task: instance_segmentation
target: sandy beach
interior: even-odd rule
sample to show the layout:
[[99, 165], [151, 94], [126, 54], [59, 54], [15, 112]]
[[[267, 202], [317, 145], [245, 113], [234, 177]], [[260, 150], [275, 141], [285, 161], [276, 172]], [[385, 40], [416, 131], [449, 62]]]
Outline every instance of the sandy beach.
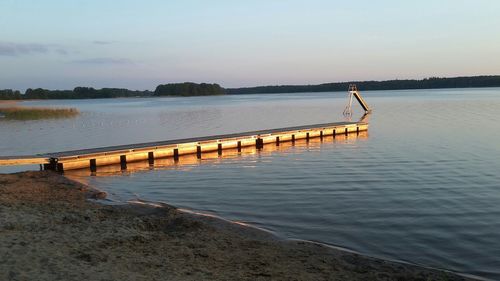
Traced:
[[308, 242], [281, 240], [271, 234], [252, 228], [242, 226], [219, 219], [182, 212], [171, 206], [165, 205], [152, 206], [140, 204], [116, 205], [104, 205], [92, 199], [104, 199], [105, 194], [57, 174], [49, 172], [27, 172], [23, 173], [0, 175], [0, 276], [0, 280], [472, 280], [455, 274], [406, 264], [381, 260]]

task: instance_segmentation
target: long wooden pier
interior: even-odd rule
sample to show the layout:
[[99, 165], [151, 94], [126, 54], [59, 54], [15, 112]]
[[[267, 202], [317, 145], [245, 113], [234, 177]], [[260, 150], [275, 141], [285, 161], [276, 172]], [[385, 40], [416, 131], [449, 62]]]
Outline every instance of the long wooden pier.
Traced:
[[25, 165], [40, 164], [44, 169], [62, 172], [66, 170], [87, 169], [94, 172], [101, 166], [119, 164], [126, 170], [127, 163], [147, 160], [150, 164], [154, 164], [155, 159], [172, 157], [176, 161], [184, 155], [196, 155], [200, 159], [203, 153], [216, 151], [221, 155], [225, 149], [236, 149], [240, 151], [242, 147], [254, 146], [259, 149], [265, 145], [273, 143], [279, 145], [280, 142], [293, 142], [300, 139], [320, 138], [326, 136], [357, 134], [362, 131], [368, 131], [368, 123], [362, 122], [337, 122], [331, 123], [292, 127], [246, 132], [242, 133], [173, 140], [125, 145], [61, 152], [32, 156], [24, 156], [0, 157], [0, 165]]

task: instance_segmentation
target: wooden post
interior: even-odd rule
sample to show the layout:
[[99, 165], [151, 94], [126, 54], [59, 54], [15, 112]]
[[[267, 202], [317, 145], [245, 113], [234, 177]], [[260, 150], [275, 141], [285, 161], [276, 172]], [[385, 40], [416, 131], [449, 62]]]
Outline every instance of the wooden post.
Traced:
[[120, 159], [121, 170], [126, 170], [127, 168], [127, 164], [126, 155], [122, 155], [121, 154]]
[[278, 135], [276, 138], [276, 146], [279, 146], [280, 144], [280, 138]]
[[49, 163], [47, 164], [43, 164], [44, 171], [45, 170], [47, 170], [56, 171], [57, 167], [56, 162], [57, 164], [57, 160], [54, 158], [50, 158]]
[[57, 170], [59, 173], [63, 173], [64, 172], [64, 168], [63, 163], [57, 163], [56, 166], [57, 166]]
[[263, 148], [263, 141], [260, 137], [256, 139], [256, 148], [259, 149]]
[[96, 159], [90, 159], [89, 163], [90, 165], [90, 170], [93, 174], [94, 173], [97, 171]]
[[221, 156], [222, 154], [222, 143], [218, 143], [218, 155]]
[[307, 133], [306, 134], [306, 141], [309, 142], [310, 136], [309, 132]]
[[333, 132], [333, 137], [335, 140], [336, 133], [336, 129], [334, 129]]
[[321, 130], [320, 133], [320, 138], [322, 141], [323, 137], [323, 130]]
[[346, 126], [345, 130], [345, 134], [347, 137], [348, 133], [348, 128]]
[[202, 155], [202, 152], [201, 147], [199, 144], [197, 147], [197, 158], [200, 159], [201, 159]]
[[154, 152], [149, 152], [148, 155], [148, 161], [149, 165], [154, 165]]
[[240, 140], [239, 142], [238, 140], [237, 145], [238, 152], [241, 152], [242, 148], [242, 144]]
[[178, 148], [176, 148], [173, 150], [173, 154], [174, 160], [175, 161], [177, 162], [179, 159], [179, 152]]
[[292, 134], [292, 143], [295, 143], [295, 134]]
[[360, 131], [359, 127], [359, 125], [356, 129], [357, 134], [358, 136]]
[[50, 164], [44, 164], [44, 169], [47, 170], [56, 171], [57, 169], [57, 159], [55, 158], [50, 158], [49, 163]]

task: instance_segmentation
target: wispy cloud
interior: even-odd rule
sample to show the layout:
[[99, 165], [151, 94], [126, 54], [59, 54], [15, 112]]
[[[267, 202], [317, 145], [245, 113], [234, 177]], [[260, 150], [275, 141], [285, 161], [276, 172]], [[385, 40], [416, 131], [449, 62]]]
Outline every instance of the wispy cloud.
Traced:
[[57, 54], [64, 55], [68, 55], [69, 53], [66, 49], [60, 48], [58, 48], [54, 50]]
[[18, 43], [4, 42], [0, 42], [0, 56], [17, 56], [22, 55], [46, 53], [49, 52], [49, 48], [47, 45], [41, 44], [35, 44], [31, 43], [31, 44]]
[[91, 43], [99, 45], [107, 45], [115, 43], [114, 41], [109, 41], [99, 40], [95, 40]]
[[57, 54], [64, 55], [68, 54], [68, 50], [58, 45], [52, 44], [28, 43], [22, 43], [6, 42], [0, 41], [0, 56], [11, 56], [13, 57], [26, 55], [39, 54], [55, 53]]
[[132, 64], [134, 63], [130, 59], [120, 58], [100, 57], [102, 58], [94, 58], [84, 59], [72, 61], [73, 63], [84, 64], [102, 64], [119, 65]]

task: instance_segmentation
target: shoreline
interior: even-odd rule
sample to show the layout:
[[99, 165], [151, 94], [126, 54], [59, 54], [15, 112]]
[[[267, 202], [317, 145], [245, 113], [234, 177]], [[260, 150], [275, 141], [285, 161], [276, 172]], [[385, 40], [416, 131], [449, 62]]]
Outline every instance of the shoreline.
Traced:
[[23, 100], [0, 100], [0, 105], [14, 105], [22, 101]]
[[[36, 98], [12, 100], [0, 100], [0, 104], [5, 103], [14, 103], [26, 101], [62, 101], [95, 100], [129, 99], [139, 99], [162, 98], [185, 98], [196, 97], [231, 96], [254, 95], [275, 95], [296, 94], [329, 93], [343, 93], [347, 91], [344, 89], [338, 89], [334, 90], [324, 90], [318, 91], [314, 90], [294, 91], [259, 92], [239, 93], [231, 93], [211, 95], [171, 95], [149, 96], [128, 96], [108, 97], [86, 98]], [[380, 92], [405, 91], [444, 90], [479, 90], [500, 88], [500, 86], [494, 85], [492, 86], [481, 86], [459, 87], [440, 87], [418, 88], [405, 88], [383, 89], [364, 89], [363, 92]], [[261, 86], [237, 88], [228, 88], [231, 90], [248, 89], [266, 87], [282, 87], [280, 86]], [[286, 87], [305, 86], [303, 85], [284, 85]], [[344, 82], [347, 83], [357, 83], [355, 82]]]
[[349, 250], [310, 241], [280, 238], [272, 233], [214, 216], [183, 210], [167, 204], [142, 201], [136, 201], [122, 205], [109, 205], [100, 203], [94, 199], [104, 199], [106, 194], [94, 188], [71, 180], [58, 174], [44, 171], [0, 175], [0, 251], [7, 254], [0, 258], [0, 280], [52, 280], [60, 278], [67, 280], [134, 280], [138, 279], [171, 280], [479, 280], [445, 271], [365, 256]]

